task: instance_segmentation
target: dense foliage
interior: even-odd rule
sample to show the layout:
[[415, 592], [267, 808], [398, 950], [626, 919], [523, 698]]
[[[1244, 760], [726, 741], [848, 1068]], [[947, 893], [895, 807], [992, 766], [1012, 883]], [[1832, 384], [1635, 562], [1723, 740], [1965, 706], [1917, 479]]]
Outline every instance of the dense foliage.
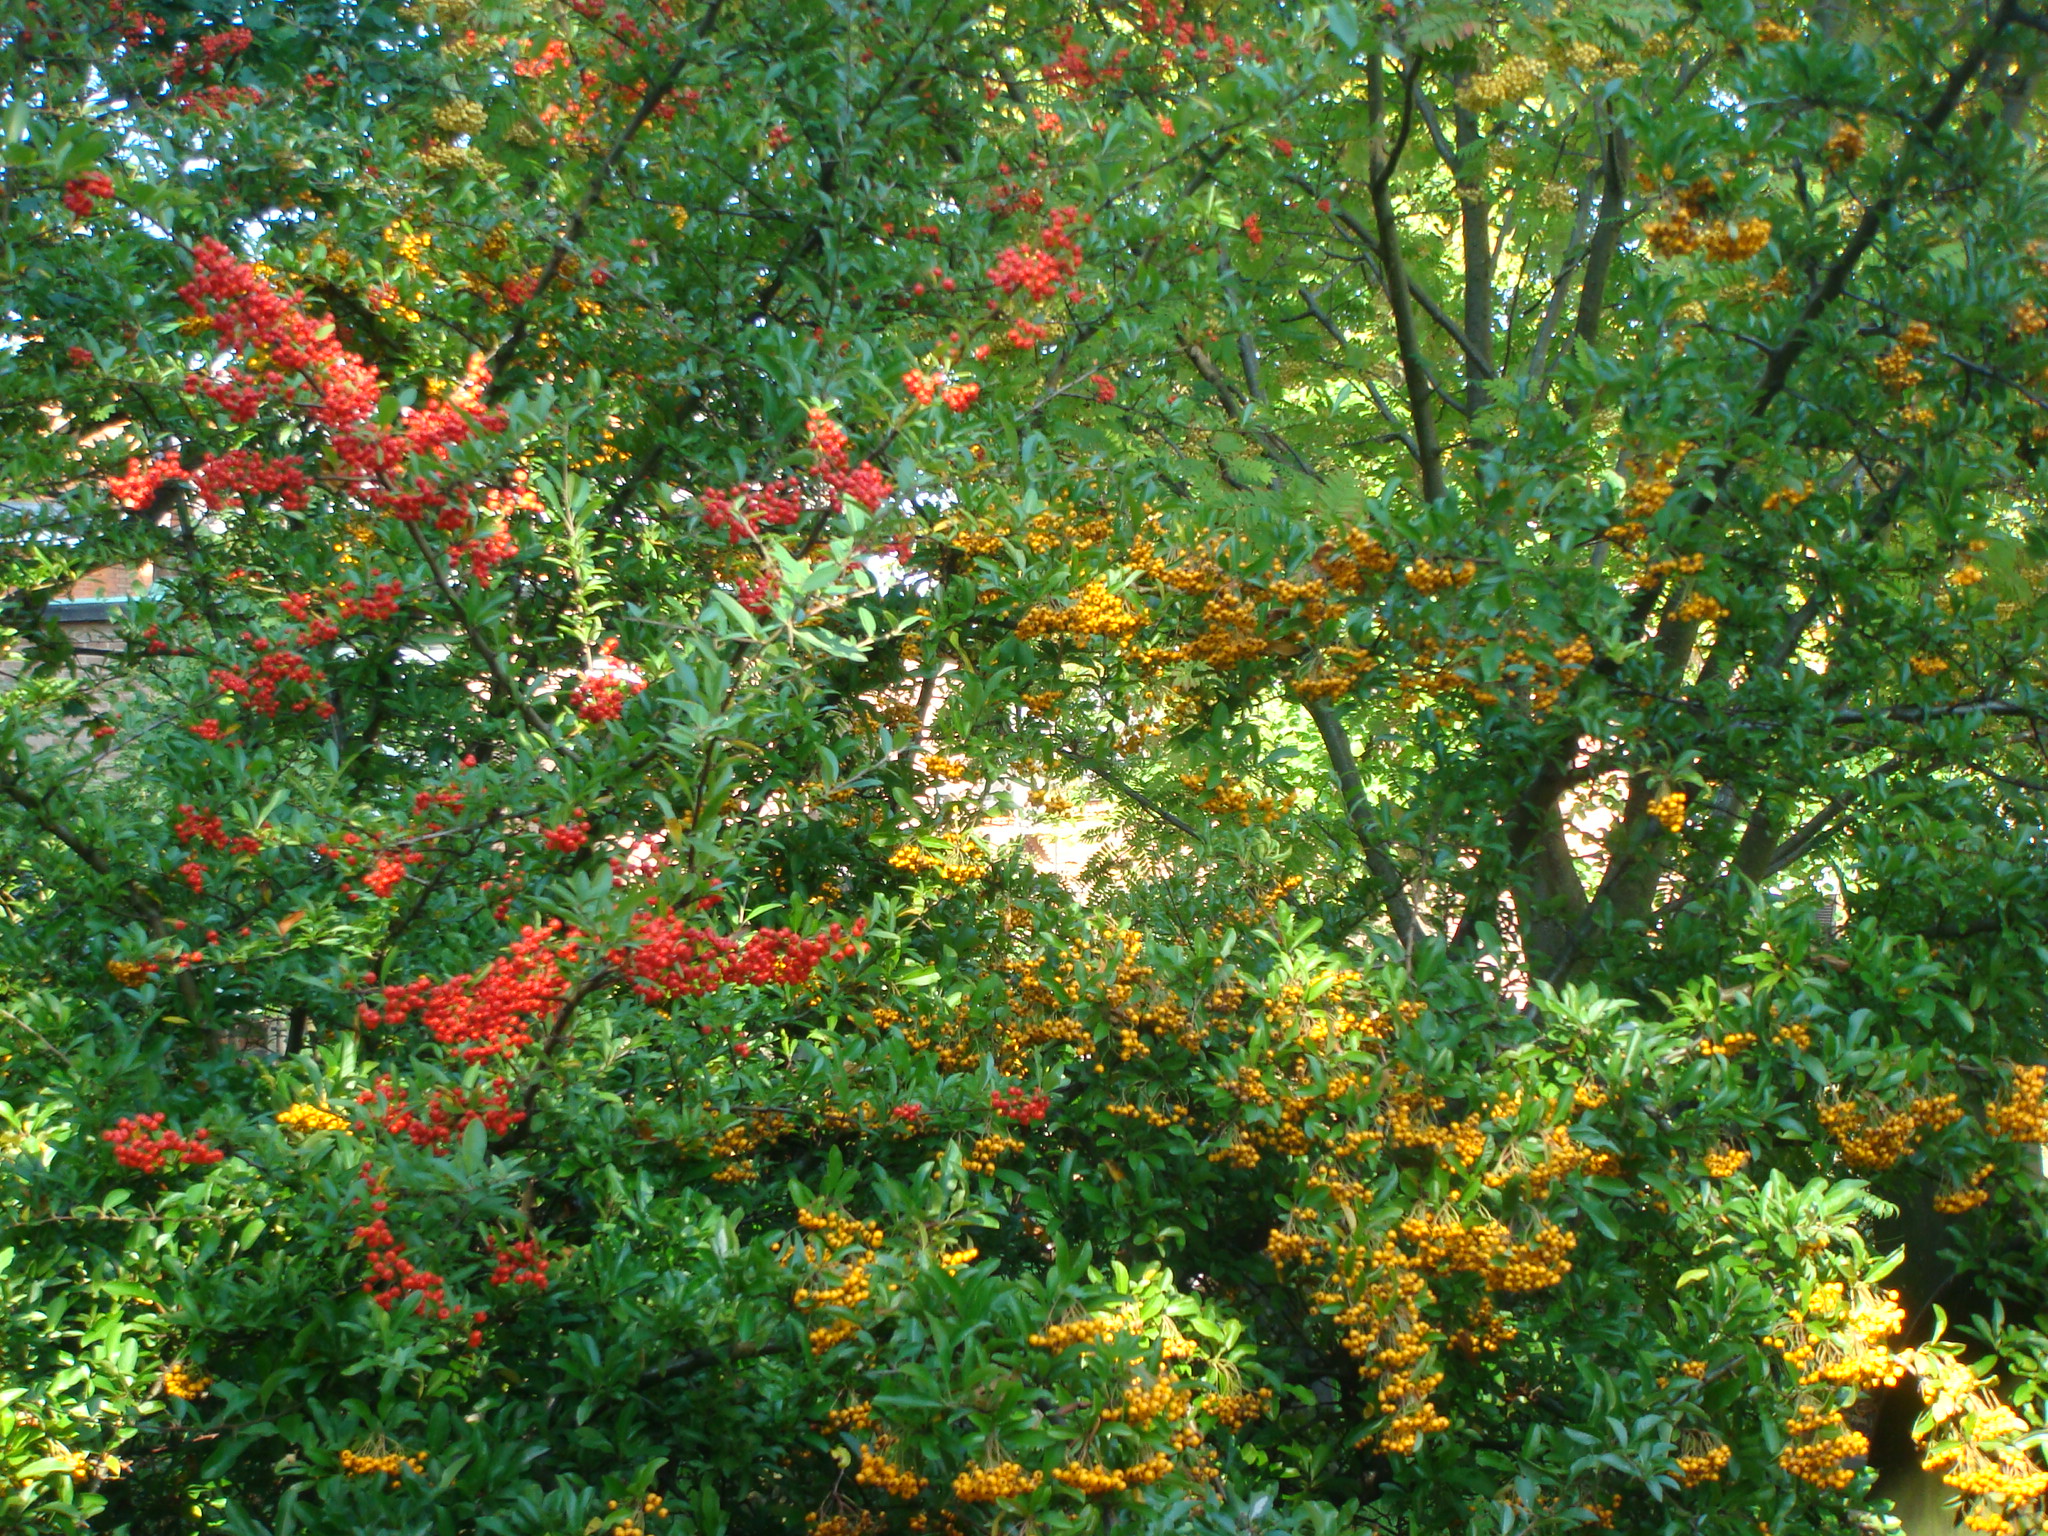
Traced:
[[[554, 1533], [1830, 1531], [1873, 1518], [1924, 1459], [1981, 1532], [2040, 1527], [2048, 1372], [2048, 862], [2043, 862], [2048, 203], [2034, 102], [2048, 19], [2011, 0], [1815, 0], [1805, 13], [1720, 0], [1215, 0], [568, 0], [45, 0], [0, 11], [0, 482], [7, 691], [0, 695], [0, 1519], [10, 1531]], [[1099, 835], [1078, 874], [1044, 855]]]

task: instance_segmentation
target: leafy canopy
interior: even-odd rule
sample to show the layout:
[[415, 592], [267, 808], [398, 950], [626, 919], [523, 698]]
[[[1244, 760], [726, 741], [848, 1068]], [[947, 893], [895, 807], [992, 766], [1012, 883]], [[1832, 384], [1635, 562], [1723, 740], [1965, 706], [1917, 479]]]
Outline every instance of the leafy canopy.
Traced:
[[414, 1533], [1830, 1531], [1870, 1518], [1923, 1460], [1982, 1532], [2041, 1525], [2048, 879], [2041, 850], [2048, 228], [2035, 99], [2048, 20], [2017, 3], [1561, 4], [607, 0], [39, 4], [2, 18], [1, 702], [0, 1489], [10, 1530]]

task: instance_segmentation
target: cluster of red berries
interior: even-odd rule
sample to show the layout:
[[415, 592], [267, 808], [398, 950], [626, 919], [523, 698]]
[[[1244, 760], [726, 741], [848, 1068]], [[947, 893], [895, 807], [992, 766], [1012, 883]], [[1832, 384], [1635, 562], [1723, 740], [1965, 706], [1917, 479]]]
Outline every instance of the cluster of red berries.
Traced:
[[728, 986], [794, 985], [806, 982], [825, 958], [846, 959], [866, 948], [858, 939], [865, 930], [865, 918], [856, 919], [849, 934], [835, 921], [822, 933], [805, 938], [788, 929], [757, 929], [742, 941], [706, 928], [689, 925], [673, 913], [639, 912], [632, 918], [630, 943], [608, 951], [607, 961], [630, 980], [635, 992], [647, 1002], [708, 995]]
[[203, 1127], [188, 1138], [176, 1131], [162, 1129], [166, 1116], [159, 1112], [122, 1118], [101, 1138], [113, 1148], [114, 1158], [119, 1165], [152, 1175], [161, 1171], [167, 1160], [175, 1159], [187, 1166], [201, 1166], [220, 1162], [226, 1154], [206, 1144], [209, 1132]]
[[877, 510], [893, 488], [893, 483], [871, 462], [863, 460], [857, 468], [850, 468], [850, 440], [824, 407], [812, 407], [808, 414], [807, 431], [810, 447], [817, 460], [819, 478], [833, 489], [858, 502], [871, 512]]
[[174, 103], [180, 110], [202, 119], [215, 118], [225, 119], [232, 108], [241, 105], [260, 105], [265, 99], [265, 93], [257, 87], [210, 85], [178, 96]]
[[254, 41], [254, 33], [246, 26], [236, 26], [200, 37], [196, 49], [186, 42], [178, 44], [166, 66], [166, 77], [173, 83], [181, 82], [188, 74], [210, 72], [223, 62], [245, 51]]
[[[387, 1313], [401, 1300], [411, 1297], [418, 1316], [446, 1320], [453, 1314], [445, 1293], [445, 1281], [437, 1273], [414, 1266], [405, 1256], [407, 1245], [392, 1234], [383, 1215], [379, 1214], [368, 1224], [354, 1228], [354, 1236], [365, 1245], [370, 1271], [361, 1288]], [[382, 1212], [388, 1203], [380, 1199], [374, 1202], [372, 1209]]]
[[[330, 643], [341, 636], [341, 621], [358, 620], [371, 623], [386, 621], [396, 615], [404, 594], [403, 582], [395, 577], [379, 581], [367, 595], [360, 597], [349, 595], [359, 590], [357, 581], [349, 580], [324, 590], [288, 593], [279, 602], [287, 615], [304, 626], [296, 641], [301, 648]], [[317, 610], [331, 601], [336, 611], [331, 616]], [[371, 576], [382, 575], [373, 569]]]
[[1079, 271], [1084, 257], [1080, 245], [1067, 231], [1073, 223], [1087, 224], [1092, 220], [1072, 205], [1051, 210], [1048, 224], [1037, 234], [1035, 246], [1029, 238], [1001, 250], [987, 274], [991, 282], [1007, 296], [1021, 290], [1034, 300], [1042, 301], [1051, 297]]
[[739, 579], [735, 583], [735, 598], [745, 610], [758, 616], [766, 616], [772, 609], [773, 600], [781, 590], [780, 575], [770, 568], [757, 577]]
[[203, 895], [206, 887], [206, 878], [210, 871], [204, 863], [194, 859], [188, 859], [180, 864], [175, 871], [177, 878], [187, 885], [194, 895]]
[[310, 382], [316, 392], [311, 413], [316, 423], [341, 432], [371, 419], [377, 407], [380, 387], [376, 370], [338, 343], [331, 323], [318, 322], [217, 241], [208, 238], [194, 248], [194, 276], [178, 292], [197, 318], [204, 319], [224, 346], [245, 356], [260, 354], [265, 361], [260, 379], [239, 368], [220, 378], [189, 374], [184, 387], [214, 399], [237, 421], [251, 421], [263, 400], [274, 398], [288, 402], [300, 399], [298, 379]]
[[1022, 1085], [991, 1091], [990, 1104], [996, 1114], [1022, 1127], [1043, 1121], [1049, 1112], [1050, 1097], [1042, 1090], [1028, 1092]]
[[216, 667], [209, 670], [209, 677], [218, 690], [237, 699], [246, 710], [269, 719], [286, 707], [288, 692], [296, 691], [298, 696], [289, 700], [290, 712], [310, 712], [323, 720], [332, 714], [335, 706], [316, 692], [326, 675], [296, 650], [260, 636], [245, 634], [244, 639], [259, 658], [250, 668]]
[[543, 830], [541, 835], [544, 843], [551, 850], [562, 853], [575, 853], [588, 843], [590, 832], [590, 822], [579, 818]]
[[[473, 357], [463, 380], [427, 404], [404, 412], [395, 431], [374, 421], [383, 389], [376, 369], [337, 341], [332, 323], [316, 320], [304, 310], [298, 294], [281, 292], [215, 240], [207, 239], [195, 247], [195, 276], [178, 291], [188, 305], [243, 362], [218, 374], [188, 373], [184, 389], [211, 399], [236, 421], [249, 422], [267, 401], [304, 410], [312, 422], [331, 431], [334, 454], [355, 478], [349, 489], [401, 521], [419, 521], [431, 513], [441, 531], [458, 530], [470, 521], [468, 487], [444, 483], [432, 469], [478, 430], [502, 433], [508, 422], [503, 412], [486, 406], [481, 393], [490, 378], [480, 356]], [[256, 455], [246, 454], [235, 470], [236, 482], [259, 489], [266, 472]], [[138, 486], [138, 466], [131, 465], [125, 483]], [[174, 467], [158, 476], [171, 479], [183, 474]]]
[[369, 870], [362, 878], [362, 885], [380, 900], [387, 900], [403, 881], [408, 868], [423, 861], [425, 855], [417, 850], [385, 850], [376, 855]]
[[513, 1242], [493, 1244], [494, 1269], [489, 1282], [495, 1286], [524, 1285], [539, 1291], [547, 1290], [549, 1261], [536, 1238], [525, 1238]]
[[417, 1148], [443, 1148], [459, 1138], [471, 1123], [481, 1121], [491, 1136], [503, 1136], [527, 1117], [512, 1105], [510, 1084], [502, 1076], [494, 1076], [487, 1087], [441, 1086], [431, 1091], [425, 1117], [410, 1108], [409, 1089], [386, 1075], [357, 1095], [356, 1103], [371, 1108], [370, 1119], [362, 1123], [363, 1130], [373, 1125], [394, 1136], [406, 1136]]
[[261, 851], [261, 839], [247, 834], [229, 835], [217, 813], [200, 810], [189, 804], [181, 804], [178, 808], [180, 815], [173, 828], [174, 835], [179, 843], [188, 846], [196, 842], [237, 856], [252, 855]]
[[512, 559], [520, 552], [518, 542], [506, 527], [499, 525], [482, 535], [452, 544], [448, 551], [449, 567], [452, 574], [466, 561], [469, 565], [472, 581], [479, 586], [488, 586], [496, 567]]
[[[765, 484], [746, 482], [725, 489], [709, 488], [697, 493], [707, 526], [724, 531], [732, 544], [756, 537], [760, 528], [794, 526], [800, 519], [803, 505], [801, 481], [791, 475]], [[734, 511], [737, 504], [744, 511]]]
[[96, 199], [112, 198], [114, 190], [113, 183], [105, 173], [96, 171], [79, 178], [68, 180], [61, 198], [62, 205], [80, 219], [90, 217], [96, 209]]
[[1054, 61], [1041, 67], [1041, 75], [1047, 85], [1077, 97], [1085, 94], [1100, 85], [1121, 80], [1124, 74], [1123, 66], [1129, 55], [1128, 48], [1117, 48], [1103, 65], [1095, 65], [1088, 48], [1073, 40], [1073, 26], [1067, 25], [1057, 30], [1053, 39], [1061, 51]]
[[144, 510], [154, 503], [160, 487], [171, 481], [189, 482], [191, 477], [174, 458], [167, 457], [146, 463], [130, 457], [123, 472], [109, 476], [104, 485], [117, 504], [134, 511]]
[[626, 702], [645, 690], [646, 683], [642, 674], [629, 664], [618, 660], [610, 651], [611, 642], [607, 642], [606, 650], [592, 666], [584, 671], [568, 695], [567, 704], [577, 716], [587, 722], [598, 723], [620, 719]]
[[109, 0], [108, 7], [109, 14], [121, 23], [122, 36], [129, 43], [139, 45], [164, 35], [169, 26], [163, 17], [125, 4], [125, 0]]
[[1263, 64], [1267, 57], [1261, 49], [1219, 29], [1214, 23], [1204, 23], [1198, 31], [1196, 24], [1187, 18], [1181, 0], [1167, 0], [1163, 7], [1150, 0], [1140, 0], [1140, 29], [1161, 43], [1160, 66], [1162, 70], [1176, 62], [1183, 48], [1194, 63], [1218, 62], [1222, 74], [1232, 73], [1240, 56]]
[[973, 381], [958, 381], [948, 384], [942, 374], [925, 372], [913, 369], [902, 374], [902, 382], [909, 397], [919, 406], [930, 406], [937, 397], [955, 414], [965, 413], [979, 397], [982, 387]]
[[269, 459], [248, 449], [235, 449], [219, 455], [208, 456], [192, 474], [192, 480], [209, 510], [244, 506], [244, 497], [275, 498], [280, 506], [288, 510], [304, 510], [310, 483], [300, 456], [290, 455]]
[[532, 1040], [540, 1019], [557, 1008], [568, 989], [563, 967], [577, 960], [578, 936], [565, 933], [558, 919], [539, 925], [526, 925], [508, 950], [477, 975], [459, 975], [437, 984], [423, 976], [412, 983], [382, 987], [380, 1002], [359, 1004], [358, 1020], [365, 1030], [402, 1024], [418, 1013], [424, 1029], [461, 1059], [472, 1062], [514, 1055]]

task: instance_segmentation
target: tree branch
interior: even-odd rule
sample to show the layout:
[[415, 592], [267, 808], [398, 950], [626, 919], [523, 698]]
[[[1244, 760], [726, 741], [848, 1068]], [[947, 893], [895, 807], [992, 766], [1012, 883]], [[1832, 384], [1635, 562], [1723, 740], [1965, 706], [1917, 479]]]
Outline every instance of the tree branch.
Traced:
[[1379, 886], [1386, 912], [1404, 949], [1412, 952], [1420, 944], [1423, 934], [1397, 865], [1380, 842], [1372, 822], [1372, 810], [1348, 735], [1330, 704], [1317, 699], [1306, 706], [1322, 740], [1345, 806], [1346, 818], [1363, 851], [1368, 869]]

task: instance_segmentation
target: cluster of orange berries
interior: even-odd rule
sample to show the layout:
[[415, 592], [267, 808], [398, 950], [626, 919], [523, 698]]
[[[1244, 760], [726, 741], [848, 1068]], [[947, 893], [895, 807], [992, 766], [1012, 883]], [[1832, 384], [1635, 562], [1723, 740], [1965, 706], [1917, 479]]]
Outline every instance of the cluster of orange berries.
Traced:
[[1852, 120], [1837, 124], [1824, 145], [1825, 160], [1831, 169], [1840, 171], [1861, 158], [1867, 149], [1867, 139], [1861, 124]]
[[1284, 795], [1255, 794], [1240, 781], [1227, 775], [1212, 787], [1203, 775], [1190, 773], [1179, 776], [1182, 787], [1191, 794], [1205, 794], [1199, 803], [1202, 809], [1217, 818], [1234, 818], [1243, 826], [1250, 826], [1255, 818], [1262, 822], [1273, 822], [1293, 809], [1298, 796], [1291, 791]]
[[963, 1170], [992, 1176], [996, 1171], [1001, 1156], [1026, 1151], [1026, 1143], [1015, 1137], [1000, 1132], [978, 1137], [969, 1153], [962, 1160]]
[[1703, 1159], [1703, 1164], [1709, 1177], [1719, 1179], [1729, 1177], [1743, 1169], [1750, 1162], [1750, 1154], [1746, 1149], [1725, 1147], [1708, 1152]]
[[1069, 1321], [1049, 1324], [1044, 1328], [1029, 1335], [1027, 1342], [1034, 1347], [1058, 1353], [1075, 1346], [1099, 1344], [1126, 1330], [1124, 1318], [1087, 1316]]
[[1541, 1221], [1529, 1241], [1513, 1245], [1487, 1275], [1487, 1283], [1496, 1290], [1512, 1293], [1540, 1290], [1560, 1283], [1572, 1267], [1569, 1256], [1576, 1248], [1576, 1235], [1560, 1228], [1546, 1218]]
[[1937, 1212], [1952, 1215], [1961, 1214], [1984, 1204], [1990, 1199], [1990, 1192], [1983, 1187], [1985, 1181], [1995, 1168], [1994, 1164], [1987, 1163], [1980, 1166], [1968, 1180], [1933, 1197], [1932, 1204]]
[[1148, 1104], [1118, 1103], [1105, 1106], [1105, 1112], [1117, 1117], [1139, 1121], [1155, 1129], [1166, 1129], [1178, 1124], [1187, 1124], [1191, 1116], [1185, 1105], [1170, 1105], [1164, 1108]]
[[932, 875], [947, 883], [965, 885], [984, 878], [989, 872], [989, 865], [983, 852], [966, 839], [957, 835], [946, 838], [944, 852], [935, 852], [917, 843], [905, 844], [892, 852], [887, 861], [891, 868], [912, 876]]
[[1161, 1379], [1148, 1386], [1139, 1377], [1132, 1377], [1119, 1405], [1103, 1410], [1100, 1416], [1104, 1422], [1123, 1422], [1142, 1430], [1161, 1418], [1177, 1419], [1185, 1415], [1190, 1399], [1190, 1392], [1174, 1387], [1170, 1381]]
[[1202, 1411], [1230, 1432], [1238, 1432], [1270, 1411], [1274, 1395], [1270, 1388], [1262, 1388], [1257, 1391], [1209, 1395], [1201, 1404]]
[[1705, 570], [1705, 555], [1696, 553], [1654, 561], [1645, 565], [1636, 578], [1636, 589], [1646, 591], [1661, 585], [1666, 577], [1672, 575], [1693, 575]]
[[1676, 834], [1682, 830], [1686, 816], [1687, 796], [1682, 790], [1666, 790], [1652, 797], [1645, 806], [1646, 813], [1663, 827], [1667, 833]]
[[1662, 219], [1646, 222], [1643, 232], [1658, 256], [1683, 256], [1702, 250], [1710, 260], [1730, 263], [1749, 259], [1762, 251], [1771, 239], [1772, 224], [1758, 216], [1739, 220], [1707, 217], [1707, 209], [1717, 189], [1711, 178], [1700, 178], [1676, 194], [1674, 204]]
[[1940, 1438], [1923, 1453], [1922, 1464], [1927, 1470], [1943, 1473], [1943, 1481], [1973, 1501], [1963, 1521], [1969, 1530], [2008, 1536], [2018, 1529], [2008, 1514], [2008, 1506], [2036, 1500], [2048, 1491], [2048, 1476], [2023, 1445], [2012, 1444], [2028, 1435], [2032, 1428], [1992, 1392], [1996, 1378], [1982, 1379], [1952, 1354], [1926, 1348], [1916, 1352], [1913, 1364], [1928, 1415]]
[[1277, 1268], [1283, 1269], [1290, 1264], [1306, 1264], [1314, 1258], [1319, 1245], [1317, 1240], [1297, 1233], [1275, 1228], [1270, 1233], [1265, 1252]]
[[297, 1103], [278, 1113], [276, 1119], [281, 1127], [294, 1134], [309, 1135], [320, 1132], [336, 1132], [348, 1129], [351, 1121], [323, 1105], [308, 1103]]
[[1511, 55], [1502, 59], [1492, 71], [1472, 76], [1457, 92], [1457, 103], [1468, 110], [1477, 111], [1495, 110], [1526, 98], [1541, 86], [1548, 72], [1546, 60], [1536, 56]]
[[1687, 595], [1674, 611], [1674, 617], [1681, 622], [1693, 622], [1716, 623], [1726, 618], [1730, 611], [1727, 606], [1712, 596], [1696, 592]]
[[823, 1432], [830, 1433], [867, 1429], [872, 1424], [872, 1404], [867, 1401], [857, 1401], [829, 1411], [822, 1422]]
[[1747, 1031], [1731, 1031], [1717, 1038], [1700, 1038], [1696, 1047], [1702, 1057], [1732, 1057], [1754, 1046], [1758, 1038], [1755, 1033]]
[[169, 1397], [187, 1401], [195, 1400], [206, 1394], [214, 1378], [181, 1363], [173, 1363], [164, 1370], [161, 1383], [164, 1394]]
[[[660, 1494], [651, 1491], [644, 1495], [637, 1508], [630, 1509], [616, 1524], [610, 1527], [610, 1536], [646, 1536], [646, 1519], [666, 1517], [669, 1512]], [[607, 1503], [607, 1512], [616, 1512], [620, 1509], [619, 1501], [610, 1499]]]
[[404, 1453], [392, 1451], [363, 1454], [345, 1448], [339, 1455], [343, 1473], [353, 1476], [380, 1476], [388, 1478], [393, 1489], [399, 1486], [401, 1474], [407, 1470], [418, 1476], [424, 1473], [426, 1459], [423, 1453]]
[[1692, 1487], [1707, 1482], [1719, 1480], [1730, 1461], [1730, 1447], [1698, 1431], [1690, 1431], [1681, 1443], [1681, 1450], [1675, 1459], [1681, 1486]]
[[[1375, 1438], [1378, 1448], [1388, 1454], [1411, 1455], [1423, 1435], [1442, 1432], [1450, 1428], [1450, 1422], [1427, 1396], [1405, 1397], [1390, 1407], [1384, 1395], [1379, 1406], [1391, 1416]], [[1417, 1386], [1434, 1385], [1441, 1377], [1428, 1377], [1418, 1382]]]
[[1017, 1498], [1036, 1491], [1044, 1482], [1043, 1474], [1035, 1471], [1027, 1473], [1018, 1463], [1007, 1461], [992, 1466], [967, 1468], [953, 1478], [952, 1489], [955, 1498], [965, 1503], [992, 1503]]
[[1095, 578], [1076, 591], [1064, 606], [1045, 601], [1033, 606], [1019, 623], [1016, 632], [1018, 639], [1028, 640], [1063, 635], [1075, 640], [1097, 635], [1121, 642], [1132, 638], [1143, 627], [1144, 619], [1123, 597], [1110, 591], [1102, 578]]
[[[1792, 1438], [1778, 1454], [1778, 1465], [1789, 1474], [1827, 1491], [1845, 1490], [1853, 1480], [1854, 1472], [1843, 1463], [1868, 1454], [1869, 1444], [1866, 1435], [1847, 1428], [1840, 1410], [1802, 1407], [1784, 1426]], [[1828, 1429], [1836, 1433], [1808, 1439]]]
[[1765, 1345], [1778, 1350], [1788, 1364], [1800, 1372], [1797, 1383], [1803, 1387], [1828, 1385], [1860, 1391], [1895, 1385], [1908, 1367], [1907, 1357], [1893, 1354], [1884, 1344], [1906, 1321], [1895, 1292], [1879, 1292], [1862, 1286], [1849, 1294], [1840, 1283], [1832, 1282], [1817, 1287], [1804, 1308], [1794, 1309], [1776, 1332], [1764, 1338]]
[[1424, 556], [1412, 561], [1402, 575], [1407, 586], [1424, 595], [1434, 595], [1440, 592], [1460, 588], [1470, 583], [1476, 575], [1476, 566], [1470, 559], [1454, 564], [1450, 561], [1434, 562]]
[[1873, 1121], [1863, 1106], [1853, 1100], [1822, 1104], [1817, 1113], [1822, 1126], [1838, 1146], [1847, 1165], [1859, 1171], [1880, 1171], [1888, 1169], [1916, 1150], [1922, 1137], [1948, 1127], [1963, 1116], [1954, 1093], [1910, 1099], [1903, 1108]]
[[1127, 1491], [1159, 1481], [1173, 1471], [1173, 1461], [1165, 1453], [1159, 1452], [1128, 1468], [1112, 1469], [1098, 1465], [1070, 1464], [1054, 1468], [1051, 1475], [1055, 1480], [1088, 1496]]
[[856, 1483], [864, 1487], [871, 1487], [903, 1499], [916, 1498], [927, 1485], [927, 1479], [888, 1460], [885, 1448], [864, 1444], [859, 1449], [860, 1464], [855, 1476]]
[[1332, 584], [1346, 591], [1361, 594], [1368, 588], [1372, 578], [1389, 574], [1399, 566], [1396, 557], [1366, 530], [1354, 528], [1346, 532], [1341, 554], [1335, 545], [1326, 545], [1317, 552], [1313, 562]]
[[[823, 1516], [814, 1509], [803, 1520], [806, 1536], [874, 1536], [887, 1522], [871, 1509], [857, 1509], [842, 1516]], [[925, 1530], [920, 1521], [923, 1516], [911, 1516], [911, 1530]]]
[[1909, 323], [1903, 328], [1893, 345], [1875, 359], [1872, 366], [1884, 388], [1897, 393], [1920, 382], [1925, 376], [1914, 366], [1917, 354], [1932, 347], [1936, 340], [1935, 333], [1926, 323], [1917, 320]]
[[1987, 1106], [1985, 1117], [1987, 1129], [1996, 1137], [2028, 1144], [2048, 1143], [2048, 1065], [2023, 1065], [2014, 1067], [2012, 1083], [2007, 1095]]
[[955, 1275], [979, 1258], [980, 1250], [972, 1244], [961, 1248], [940, 1253], [937, 1261], [942, 1269], [950, 1275]]
[[1801, 1051], [1810, 1049], [1812, 1041], [1812, 1030], [1804, 1019], [1794, 1019], [1781, 1024], [1772, 1032], [1771, 1043], [1775, 1045], [1789, 1045]]

